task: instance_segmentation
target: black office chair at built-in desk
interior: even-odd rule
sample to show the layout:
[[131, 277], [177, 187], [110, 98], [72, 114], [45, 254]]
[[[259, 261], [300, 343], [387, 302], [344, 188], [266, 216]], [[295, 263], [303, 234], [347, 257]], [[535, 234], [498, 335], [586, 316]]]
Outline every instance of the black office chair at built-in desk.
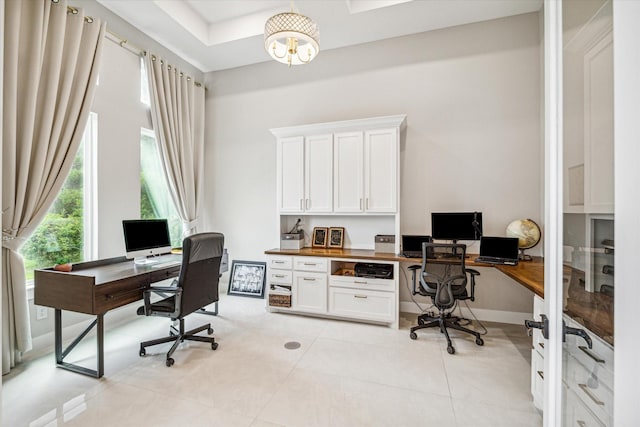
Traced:
[[[479, 333], [460, 325], [461, 318], [452, 315], [451, 311], [459, 300], [474, 299], [475, 279], [480, 273], [476, 270], [465, 268], [466, 245], [459, 244], [423, 243], [422, 252], [422, 264], [408, 267], [412, 271], [413, 285], [413, 293], [431, 297], [434, 305], [438, 310], [437, 316], [426, 313], [418, 316], [418, 325], [410, 328], [410, 339], [417, 339], [416, 330], [438, 326], [447, 339], [447, 350], [450, 355], [455, 353], [447, 328], [458, 330], [475, 336], [475, 344], [482, 346], [484, 342]], [[416, 278], [416, 271], [419, 271], [419, 284]], [[470, 288], [470, 295], [467, 291], [468, 283]]]
[[[179, 277], [168, 287], [154, 287], [144, 292], [144, 306], [138, 308], [137, 314], [141, 315], [169, 317], [172, 321], [179, 320], [179, 330], [170, 325], [170, 336], [140, 343], [140, 356], [144, 356], [146, 352], [145, 347], [163, 343], [174, 342], [166, 356], [166, 365], [170, 367], [174, 364], [174, 360], [171, 356], [182, 341], [189, 340], [211, 343], [211, 347], [214, 351], [218, 346], [213, 337], [200, 336], [194, 335], [206, 329], [208, 334], [214, 333], [211, 325], [207, 324], [185, 332], [184, 327], [184, 317], [210, 304], [218, 301], [219, 270], [223, 252], [224, 236], [220, 233], [201, 233], [186, 237], [183, 241], [183, 257]], [[151, 302], [151, 294], [157, 294], [163, 296], [162, 300]]]

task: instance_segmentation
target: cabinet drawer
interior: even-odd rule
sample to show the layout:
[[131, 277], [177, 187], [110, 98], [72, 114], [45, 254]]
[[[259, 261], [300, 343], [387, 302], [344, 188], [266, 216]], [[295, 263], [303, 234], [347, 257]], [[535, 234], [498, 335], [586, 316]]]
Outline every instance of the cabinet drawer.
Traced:
[[326, 273], [328, 264], [326, 258], [318, 257], [294, 257], [294, 262], [293, 260], [295, 270], [304, 271], [319, 272]]
[[566, 356], [567, 364], [567, 381], [569, 386], [586, 406], [602, 421], [608, 421], [613, 414], [613, 392], [598, 377], [599, 371], [590, 371], [570, 354]]
[[[581, 338], [574, 335], [567, 335], [565, 347], [569, 354], [575, 358], [588, 372], [594, 372], [600, 382], [606, 385], [609, 389], [613, 389], [613, 373], [614, 351], [611, 347], [590, 331], [586, 330], [587, 334], [592, 338], [593, 347], [589, 349], [585, 341]], [[571, 319], [565, 316], [565, 320], [568, 326], [585, 329], [584, 327]]]
[[268, 259], [269, 268], [278, 269], [291, 269], [293, 265], [293, 258], [289, 256], [270, 256]]
[[343, 287], [366, 290], [374, 290], [391, 292], [395, 292], [395, 281], [387, 279], [380, 279], [350, 276], [330, 275], [330, 286]]
[[374, 291], [367, 291], [354, 289], [335, 287], [330, 287], [329, 292], [329, 313], [335, 315], [360, 319], [387, 322], [393, 322], [395, 318], [395, 294], [386, 292]]
[[290, 270], [284, 270], [270, 269], [268, 274], [268, 283], [273, 284], [285, 284], [289, 285], [292, 284], [293, 272]]
[[563, 418], [564, 417], [563, 425], [569, 427], [607, 427], [613, 424], [604, 423], [593, 414], [589, 409], [573, 391], [565, 387], [563, 388], [565, 403], [566, 401]]
[[544, 361], [543, 356], [535, 349], [531, 349], [531, 391], [533, 398], [533, 402], [535, 407], [541, 410], [543, 409], [544, 399]]

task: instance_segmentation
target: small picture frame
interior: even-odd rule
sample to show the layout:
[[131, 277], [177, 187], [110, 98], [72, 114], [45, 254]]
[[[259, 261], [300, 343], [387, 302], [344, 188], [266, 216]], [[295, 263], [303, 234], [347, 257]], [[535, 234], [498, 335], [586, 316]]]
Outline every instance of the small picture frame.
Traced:
[[233, 260], [232, 265], [227, 294], [259, 298], [263, 298], [264, 294], [266, 273], [266, 262], [248, 261], [239, 261]]
[[343, 248], [344, 240], [344, 227], [332, 227], [329, 229], [328, 248]]
[[317, 248], [322, 248], [326, 247], [327, 243], [328, 235], [328, 227], [314, 227], [312, 237], [312, 247]]

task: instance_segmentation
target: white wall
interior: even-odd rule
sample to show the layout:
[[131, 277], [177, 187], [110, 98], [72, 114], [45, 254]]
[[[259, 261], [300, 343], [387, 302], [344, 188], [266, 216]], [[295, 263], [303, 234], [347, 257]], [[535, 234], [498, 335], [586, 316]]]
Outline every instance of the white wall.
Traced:
[[[206, 74], [207, 97], [205, 226], [223, 232], [232, 258], [262, 260], [266, 249], [277, 247], [275, 140], [268, 129], [276, 127], [407, 113], [406, 139], [401, 146], [401, 232], [407, 234], [430, 233], [430, 211], [477, 210], [483, 212], [485, 235], [503, 235], [508, 222], [528, 216], [542, 226], [540, 65], [539, 22], [538, 13], [462, 26], [321, 53], [310, 65], [291, 68], [272, 62]], [[509, 295], [501, 310], [531, 312], [531, 294], [509, 280], [498, 277], [495, 281], [486, 281], [485, 292]], [[400, 299], [407, 300], [407, 293], [403, 290]], [[541, 244], [532, 253], [540, 253]]]

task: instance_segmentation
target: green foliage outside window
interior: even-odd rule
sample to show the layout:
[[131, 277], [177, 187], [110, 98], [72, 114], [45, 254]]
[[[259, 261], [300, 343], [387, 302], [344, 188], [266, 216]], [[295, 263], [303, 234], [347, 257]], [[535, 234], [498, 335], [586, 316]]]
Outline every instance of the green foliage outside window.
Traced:
[[33, 279], [33, 269], [51, 267], [57, 263], [78, 262], [83, 261], [83, 151], [82, 145], [74, 160], [72, 168], [56, 200], [40, 225], [22, 247], [20, 252], [24, 257], [27, 280]]

